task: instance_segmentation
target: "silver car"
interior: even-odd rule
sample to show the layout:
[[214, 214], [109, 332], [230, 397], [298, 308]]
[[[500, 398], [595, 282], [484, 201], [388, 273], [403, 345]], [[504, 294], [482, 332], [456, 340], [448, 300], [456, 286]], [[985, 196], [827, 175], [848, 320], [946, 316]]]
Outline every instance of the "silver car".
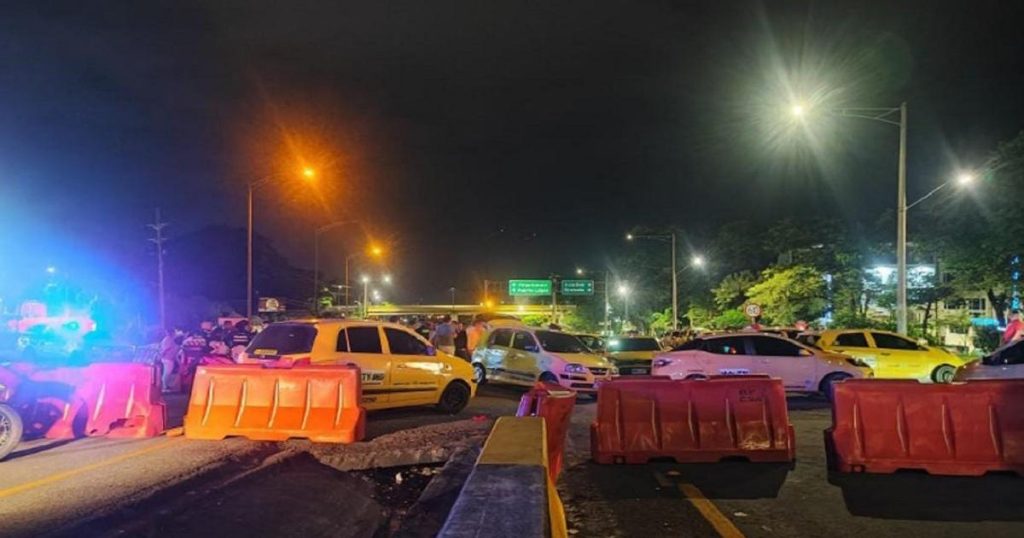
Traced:
[[979, 379], [1024, 379], [1024, 340], [1016, 340], [1005, 345], [979, 360], [970, 362], [958, 368], [954, 376], [954, 381], [965, 381]]

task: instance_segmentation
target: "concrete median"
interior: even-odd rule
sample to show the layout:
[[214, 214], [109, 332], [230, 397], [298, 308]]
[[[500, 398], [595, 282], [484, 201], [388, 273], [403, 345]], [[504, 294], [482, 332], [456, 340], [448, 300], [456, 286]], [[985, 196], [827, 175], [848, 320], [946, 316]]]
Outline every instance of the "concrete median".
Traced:
[[560, 537], [567, 535], [562, 505], [548, 476], [545, 419], [538, 417], [500, 417], [496, 423], [469, 478], [463, 488], [439, 536], [449, 538], [488, 536], [498, 538]]

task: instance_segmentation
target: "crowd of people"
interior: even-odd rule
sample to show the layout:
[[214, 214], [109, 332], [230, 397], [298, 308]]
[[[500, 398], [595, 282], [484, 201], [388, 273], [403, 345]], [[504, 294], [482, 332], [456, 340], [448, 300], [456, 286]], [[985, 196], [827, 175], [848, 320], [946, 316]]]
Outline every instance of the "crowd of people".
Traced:
[[[409, 325], [413, 330], [425, 338], [438, 350], [470, 361], [473, 352], [486, 332], [487, 328], [486, 322], [479, 318], [474, 319], [471, 323], [467, 324], [456, 318], [446, 315], [436, 320], [432, 320], [428, 318], [414, 318]], [[397, 316], [393, 316], [388, 320], [393, 323], [401, 323], [401, 319]]]
[[159, 361], [162, 368], [161, 383], [163, 392], [172, 392], [187, 389], [198, 365], [205, 360], [232, 362], [248, 345], [254, 335], [247, 320], [236, 321], [224, 320], [219, 324], [209, 321], [201, 322], [199, 329], [188, 332], [179, 327], [167, 331], [159, 346]]

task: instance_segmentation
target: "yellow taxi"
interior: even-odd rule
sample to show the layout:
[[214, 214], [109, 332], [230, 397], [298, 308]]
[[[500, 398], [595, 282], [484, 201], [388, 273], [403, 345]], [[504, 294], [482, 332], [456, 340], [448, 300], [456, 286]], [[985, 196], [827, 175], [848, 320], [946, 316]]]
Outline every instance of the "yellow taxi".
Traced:
[[273, 323], [255, 336], [245, 351], [239, 357], [238, 362], [252, 364], [283, 362], [321, 364], [356, 364], [361, 370], [362, 405], [369, 410], [410, 406], [433, 405], [443, 412], [455, 414], [464, 409], [476, 392], [472, 366], [465, 361], [437, 350], [420, 335], [401, 325], [383, 322], [329, 319]]
[[650, 375], [653, 358], [665, 351], [656, 338], [647, 336], [623, 336], [608, 339], [605, 356], [618, 368], [620, 375]]
[[849, 330], [825, 330], [820, 333], [815, 345], [827, 351], [842, 353], [859, 359], [871, 367], [878, 378], [915, 379], [925, 382], [947, 383], [952, 381], [958, 367], [962, 366], [966, 361], [944, 349], [922, 345], [904, 336], [887, 331], [853, 329]]

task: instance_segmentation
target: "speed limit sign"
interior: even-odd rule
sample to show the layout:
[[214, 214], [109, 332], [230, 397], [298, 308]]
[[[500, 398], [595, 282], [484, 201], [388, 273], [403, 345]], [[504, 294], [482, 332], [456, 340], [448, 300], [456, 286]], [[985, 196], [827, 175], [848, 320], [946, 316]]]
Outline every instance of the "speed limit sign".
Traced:
[[748, 317], [756, 319], [762, 315], [762, 309], [760, 305], [752, 303], [750, 303], [744, 306], [744, 312]]

